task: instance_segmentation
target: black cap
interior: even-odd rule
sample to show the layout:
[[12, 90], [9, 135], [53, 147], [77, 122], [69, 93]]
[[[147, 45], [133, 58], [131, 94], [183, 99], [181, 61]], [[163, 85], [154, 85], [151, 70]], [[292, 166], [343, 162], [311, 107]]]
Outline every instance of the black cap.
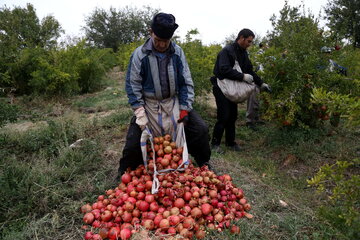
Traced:
[[175, 17], [171, 14], [163, 13], [159, 13], [154, 16], [154, 17], [151, 24], [151, 28], [157, 37], [165, 39], [170, 39], [173, 35], [173, 34], [178, 27], [178, 24], [175, 23]]

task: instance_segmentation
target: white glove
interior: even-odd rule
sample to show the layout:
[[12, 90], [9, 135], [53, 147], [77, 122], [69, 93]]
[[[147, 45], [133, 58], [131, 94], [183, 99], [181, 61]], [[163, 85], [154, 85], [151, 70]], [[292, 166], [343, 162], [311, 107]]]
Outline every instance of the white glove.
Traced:
[[245, 73], [243, 77], [243, 81], [247, 82], [247, 83], [251, 84], [254, 80], [252, 75], [248, 74]]
[[141, 108], [137, 108], [134, 112], [134, 113], [136, 117], [136, 124], [142, 129], [140, 130], [144, 130], [144, 129], [146, 126], [148, 122], [148, 119], [146, 115], [144, 107], [139, 107]]

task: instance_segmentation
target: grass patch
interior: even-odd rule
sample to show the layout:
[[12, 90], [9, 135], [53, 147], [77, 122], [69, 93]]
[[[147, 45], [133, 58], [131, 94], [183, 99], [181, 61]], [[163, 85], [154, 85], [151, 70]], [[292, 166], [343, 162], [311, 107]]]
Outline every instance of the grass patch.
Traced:
[[[100, 92], [61, 100], [58, 99], [48, 103], [37, 98], [18, 100], [23, 120], [46, 121], [43, 125], [23, 131], [6, 128], [0, 129], [0, 197], [2, 214], [0, 218], [0, 239], [81, 239], [84, 233], [82, 229], [82, 215], [78, 208], [85, 203], [91, 203], [107, 189], [114, 188], [112, 181], [117, 171], [118, 161], [125, 139], [126, 130], [133, 114], [128, 105], [124, 90], [118, 89], [115, 81], [111, 81], [111, 87]], [[326, 124], [320, 129], [302, 130], [287, 128], [280, 128], [270, 123], [260, 126], [258, 131], [253, 131], [245, 127], [245, 105], [240, 105], [237, 124], [236, 137], [243, 150], [237, 153], [228, 150], [223, 154], [212, 154], [211, 161], [220, 175], [226, 173], [233, 177], [234, 184], [244, 190], [246, 197], [252, 205], [253, 219], [242, 219], [236, 223], [241, 229], [241, 237], [230, 234], [228, 230], [221, 232], [213, 231], [206, 235], [208, 239], [350, 239], [358, 229], [346, 227], [343, 223], [329, 221], [338, 210], [328, 207], [333, 211], [318, 210], [318, 206], [323, 202], [322, 196], [316, 195], [314, 189], [308, 187], [306, 180], [314, 175], [321, 165], [334, 162], [338, 159], [351, 159], [357, 155], [359, 133], [341, 125], [335, 129]], [[200, 114], [209, 126], [210, 136], [216, 120], [216, 110], [206, 102], [197, 101], [194, 105], [195, 110]], [[80, 139], [84, 139], [76, 148], [69, 148], [70, 145]], [[288, 204], [285, 208], [280, 203], [280, 199]], [[93, 111], [82, 111], [82, 109], [92, 109]], [[116, 155], [108, 155], [109, 150]]]
[[[2, 214], [0, 218], [0, 239], [32, 239], [38, 237], [42, 239], [80, 239], [83, 233], [78, 229], [82, 222], [79, 207], [85, 202], [90, 202], [109, 188], [114, 177], [114, 167], [119, 163], [115, 161], [110, 164], [104, 153], [109, 146], [105, 145], [121, 125], [129, 122], [129, 114], [126, 110], [122, 112], [115, 112], [103, 118], [86, 119], [80, 115], [68, 115], [56, 120], [48, 120], [48, 124], [36, 129], [20, 132], [9, 129], [2, 130], [0, 134], [1, 147], [0, 152], [0, 164], [1, 168], [0, 177], [0, 197]], [[79, 139], [84, 139], [76, 148], [68, 147]]]
[[115, 109], [125, 108], [128, 107], [128, 104], [124, 90], [121, 90], [117, 88], [109, 88], [98, 94], [94, 94], [84, 95], [84, 96], [73, 103], [72, 106], [79, 109], [87, 109], [91, 108], [95, 110], [96, 111], [107, 111]]

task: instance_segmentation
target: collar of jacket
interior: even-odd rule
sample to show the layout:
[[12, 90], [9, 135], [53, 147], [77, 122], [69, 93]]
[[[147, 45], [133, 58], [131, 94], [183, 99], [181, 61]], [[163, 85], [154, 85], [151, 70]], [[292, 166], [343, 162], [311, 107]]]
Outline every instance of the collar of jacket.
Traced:
[[[148, 38], [150, 39], [147, 39], [142, 48], [142, 50], [144, 53], [148, 53], [149, 54], [156, 51], [153, 47], [153, 45], [152, 38]], [[171, 55], [175, 53], [175, 49], [173, 45], [175, 43], [171, 42], [169, 48], [171, 49], [166, 51]]]
[[244, 52], [246, 50], [242, 48], [241, 48], [239, 44], [235, 41], [233, 44], [232, 44], [235, 50], [240, 52]]

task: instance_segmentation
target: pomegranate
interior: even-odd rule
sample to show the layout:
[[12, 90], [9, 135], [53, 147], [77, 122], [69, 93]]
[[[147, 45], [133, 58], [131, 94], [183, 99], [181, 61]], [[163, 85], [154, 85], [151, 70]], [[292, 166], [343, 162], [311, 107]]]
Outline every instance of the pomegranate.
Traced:
[[212, 212], [213, 208], [210, 204], [206, 203], [205, 203], [201, 205], [201, 210], [203, 215], [208, 215]]
[[197, 230], [195, 234], [195, 235], [197, 239], [204, 239], [206, 234], [205, 231], [200, 229], [201, 230]]
[[81, 207], [81, 212], [83, 213], [87, 213], [92, 211], [92, 208], [90, 204], [86, 204]]
[[183, 207], [184, 207], [185, 203], [184, 199], [180, 198], [177, 198], [174, 202], [174, 206], [179, 208], [179, 209]]
[[88, 213], [86, 213], [83, 218], [83, 221], [87, 224], [92, 224], [95, 218], [94, 214], [90, 212]]
[[124, 228], [126, 229], [122, 229], [120, 233], [121, 240], [125, 240], [130, 239], [130, 238], [132, 234], [130, 229]]
[[161, 229], [165, 229], [169, 228], [170, 224], [168, 220], [166, 219], [162, 219], [159, 224], [159, 226]]
[[89, 240], [93, 238], [93, 233], [89, 231], [85, 233], [84, 238], [85, 240]]
[[127, 184], [131, 181], [132, 178], [130, 174], [128, 173], [124, 173], [121, 178], [122, 183]]
[[230, 229], [230, 232], [234, 234], [239, 234], [240, 232], [240, 228], [238, 226], [234, 225], [232, 225]]
[[144, 212], [148, 210], [150, 205], [149, 204], [148, 202], [144, 201], [140, 201], [139, 207], [138, 205], [139, 210]]
[[153, 220], [147, 219], [145, 221], [144, 219], [143, 226], [148, 230], [153, 230], [155, 225], [154, 224]]
[[110, 228], [110, 229], [108, 233], [108, 238], [112, 240], [118, 239], [120, 235], [120, 228], [118, 227], [114, 227]]

